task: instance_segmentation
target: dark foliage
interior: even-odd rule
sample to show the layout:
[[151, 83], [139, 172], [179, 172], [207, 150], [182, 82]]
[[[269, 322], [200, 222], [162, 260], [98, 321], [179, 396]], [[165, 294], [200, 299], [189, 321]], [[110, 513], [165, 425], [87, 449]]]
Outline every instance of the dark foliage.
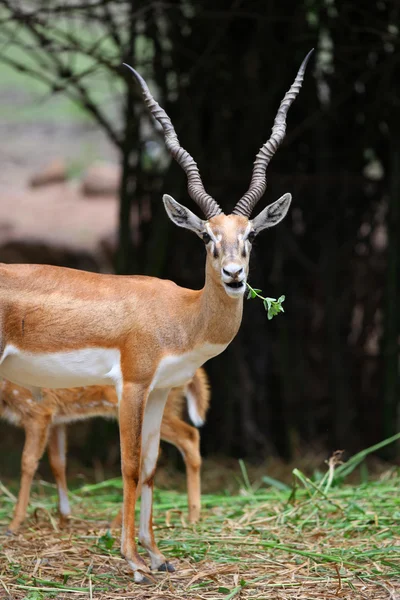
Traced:
[[[352, 451], [398, 431], [399, 278], [400, 126], [398, 106], [399, 40], [397, 3], [382, 0], [361, 3], [312, 0], [297, 2], [218, 0], [200, 2], [131, 2], [31, 3], [42, 7], [29, 17], [16, 13], [15, 4], [1, 0], [8, 28], [13, 24], [42, 31], [31, 43], [45, 53], [57, 43], [40, 25], [41, 19], [80, 19], [98, 26], [112, 42], [108, 51], [93, 47], [93, 69], [102, 69], [105, 77], [123, 78], [124, 91], [119, 130], [115, 131], [99, 107], [93, 108], [87, 76], [68, 72], [68, 53], [59, 56], [48, 80], [86, 106], [120, 148], [122, 163], [120, 245], [117, 264], [119, 272], [135, 271], [166, 277], [188, 287], [202, 287], [204, 258], [198, 239], [168, 223], [159, 200], [163, 190], [194, 209], [186, 191], [185, 176], [174, 162], [165, 170], [145, 150], [149, 122], [132, 79], [118, 68], [122, 60], [132, 63], [157, 86], [160, 101], [171, 117], [181, 141], [198, 162], [207, 191], [229, 212], [248, 186], [255, 154], [269, 135], [277, 107], [310, 47], [317, 48], [300, 94], [289, 113], [287, 138], [268, 169], [268, 189], [258, 209], [289, 190], [295, 197], [285, 223], [256, 240], [249, 282], [269, 296], [286, 295], [285, 314], [269, 322], [260, 302], [247, 302], [240, 334], [227, 351], [207, 366], [213, 389], [212, 407], [203, 436], [205, 451], [240, 456], [262, 457], [273, 452], [289, 458], [304, 443], [332, 450], [340, 446]], [[129, 217], [133, 206], [139, 225], [133, 232]], [[138, 37], [148, 50], [138, 53]], [[64, 36], [63, 44], [73, 43]]]

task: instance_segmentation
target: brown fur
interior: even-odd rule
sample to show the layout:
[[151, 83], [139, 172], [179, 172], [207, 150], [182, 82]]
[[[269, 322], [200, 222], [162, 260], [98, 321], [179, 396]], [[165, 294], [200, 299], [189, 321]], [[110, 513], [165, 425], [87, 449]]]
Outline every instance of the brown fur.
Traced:
[[[114, 388], [110, 386], [92, 386], [59, 390], [43, 389], [43, 402], [37, 403], [28, 390], [3, 379], [0, 385], [0, 417], [17, 426], [24, 428], [26, 439], [21, 468], [21, 486], [13, 520], [9, 528], [14, 533], [25, 518], [30, 492], [31, 482], [47, 442], [50, 464], [59, 490], [67, 494], [65, 446], [63, 451], [59, 436], [65, 436], [65, 424], [97, 416], [118, 418], [118, 400]], [[187, 470], [189, 520], [193, 523], [197, 521], [200, 515], [200, 466], [201, 462], [198, 431], [183, 420], [185, 409], [185, 399], [186, 385], [171, 390], [165, 407], [161, 429], [161, 438], [176, 446], [182, 452]], [[195, 399], [198, 412], [204, 418], [208, 408], [210, 395], [208, 379], [204, 369], [199, 368], [189, 384]], [[151, 484], [154, 476], [154, 471], [145, 483]], [[120, 513], [114, 521], [115, 525], [121, 522]], [[63, 521], [68, 514], [61, 514]]]
[[[218, 344], [229, 343], [237, 332], [242, 317], [242, 303], [228, 297], [221, 286], [195, 291], [182, 288], [170, 281], [141, 276], [121, 276], [92, 273], [44, 265], [0, 265], [0, 302], [5, 308], [2, 317], [2, 350], [9, 343], [34, 353], [68, 351], [87, 347], [118, 348], [122, 353], [122, 369], [125, 380], [135, 382], [145, 381], [150, 383], [159, 361], [163, 355], [170, 353], [181, 354], [202, 343]], [[228, 304], [232, 310], [226, 310]]]

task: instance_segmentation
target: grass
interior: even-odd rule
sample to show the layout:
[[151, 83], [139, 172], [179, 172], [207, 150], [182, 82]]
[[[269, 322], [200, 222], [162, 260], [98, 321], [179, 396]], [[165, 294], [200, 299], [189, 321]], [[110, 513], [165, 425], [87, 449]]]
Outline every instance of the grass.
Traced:
[[155, 526], [160, 548], [177, 567], [175, 574], [155, 574], [153, 586], [139, 586], [133, 583], [132, 574], [119, 553], [120, 531], [108, 529], [108, 524], [120, 506], [122, 486], [120, 478], [80, 487], [71, 494], [73, 515], [67, 530], [60, 530], [56, 516], [54, 486], [39, 481], [30, 508], [30, 516], [19, 535], [10, 538], [4, 535], [15, 500], [13, 493], [2, 484], [0, 488], [0, 598], [35, 600], [71, 598], [80, 599], [132, 598], [149, 599], [173, 598], [226, 599], [241, 598], [286, 599], [361, 598], [377, 600], [400, 598], [400, 475], [395, 466], [375, 480], [353, 485], [344, 484], [344, 478], [357, 468], [371, 451], [399, 438], [400, 434], [392, 439], [358, 454], [342, 465], [339, 452], [329, 460], [327, 471], [310, 479], [299, 469], [293, 469], [293, 485], [289, 486], [266, 476], [263, 481], [252, 485], [244, 463], [240, 463], [242, 486], [239, 494], [210, 494], [203, 496], [203, 518], [199, 525], [191, 526], [186, 523], [186, 496], [175, 492], [157, 490], [155, 494]]

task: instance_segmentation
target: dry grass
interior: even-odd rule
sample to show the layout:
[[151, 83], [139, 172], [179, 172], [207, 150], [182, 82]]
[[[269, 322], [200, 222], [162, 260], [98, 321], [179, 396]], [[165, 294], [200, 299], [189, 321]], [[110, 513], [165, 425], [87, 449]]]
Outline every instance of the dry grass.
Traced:
[[291, 488], [277, 482], [273, 487], [261, 483], [252, 486], [242, 464], [243, 483], [241, 493], [235, 496], [224, 494], [203, 496], [203, 521], [197, 526], [186, 525], [186, 496], [178, 493], [158, 491], [155, 497], [155, 519], [160, 547], [178, 569], [174, 574], [155, 574], [153, 586], [139, 586], [134, 584], [130, 570], [119, 554], [119, 531], [108, 529], [108, 523], [119, 507], [121, 490], [121, 479], [110, 480], [101, 484], [85, 485], [71, 494], [73, 515], [67, 530], [59, 530], [54, 506], [55, 494], [53, 486], [40, 482], [36, 485], [28, 521], [17, 537], [7, 537], [4, 532], [13, 507], [12, 493], [4, 487], [0, 489], [0, 598], [42, 600], [48, 598], [103, 599], [219, 599], [246, 598], [317, 600], [328, 598], [386, 600], [400, 598], [400, 477], [394, 468], [376, 481], [348, 487], [339, 480], [346, 473], [343, 466], [334, 471], [335, 463], [322, 479], [310, 481], [301, 471], [294, 470], [295, 485]]

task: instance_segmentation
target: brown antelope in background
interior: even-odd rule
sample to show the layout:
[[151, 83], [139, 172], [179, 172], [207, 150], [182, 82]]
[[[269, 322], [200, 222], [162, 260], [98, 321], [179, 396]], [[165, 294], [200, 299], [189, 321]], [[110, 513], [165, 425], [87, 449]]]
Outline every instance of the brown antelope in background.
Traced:
[[31, 265], [0, 265], [0, 375], [31, 390], [36, 396], [40, 396], [40, 388], [65, 388], [86, 385], [114, 385], [119, 399], [119, 422], [123, 487], [123, 515], [121, 551], [134, 572], [135, 582], [144, 581], [148, 567], [137, 551], [135, 539], [135, 505], [139, 479], [143, 485], [138, 538], [149, 555], [152, 569], [174, 570], [156, 546], [152, 524], [153, 480], [157, 460], [162, 416], [169, 391], [188, 382], [198, 367], [224, 350], [235, 336], [240, 326], [252, 242], [258, 233], [279, 223], [286, 216], [291, 200], [290, 194], [286, 194], [251, 219], [250, 215], [266, 188], [266, 168], [286, 133], [286, 113], [300, 90], [310, 53], [303, 62], [293, 84], [280, 104], [270, 138], [261, 148], [256, 158], [249, 190], [243, 195], [230, 215], [225, 215], [215, 200], [206, 193], [195, 160], [181, 147], [169, 117], [153, 98], [144, 80], [132, 69], [149, 110], [162, 126], [167, 148], [187, 174], [189, 194], [206, 216], [204, 221], [166, 194], [163, 199], [168, 216], [177, 225], [191, 230], [203, 240], [206, 248], [205, 284], [200, 291], [180, 287], [172, 282], [151, 277], [98, 274], [51, 266]]
[[[15, 533], [26, 516], [32, 480], [47, 444], [49, 461], [57, 486], [59, 511], [62, 523], [70, 514], [66, 476], [66, 457], [67, 447], [66, 424], [94, 417], [105, 417], [118, 418], [118, 399], [114, 388], [110, 386], [95, 386], [56, 390], [42, 389], [43, 402], [36, 402], [28, 390], [4, 379], [0, 384], [0, 417], [12, 424], [23, 428], [25, 433], [25, 441], [21, 464], [21, 483], [13, 519], [9, 526], [9, 532]], [[184, 421], [186, 404], [188, 414], [192, 422], [198, 427], [204, 423], [209, 404], [210, 393], [207, 375], [203, 369], [198, 369], [192, 379], [187, 385], [172, 389], [167, 400], [161, 426], [161, 438], [177, 447], [182, 454], [186, 467], [189, 514], [189, 522], [196, 523], [200, 516], [201, 499], [200, 472], [201, 463], [199, 431]], [[120, 515], [112, 522], [115, 527], [120, 524]]]

